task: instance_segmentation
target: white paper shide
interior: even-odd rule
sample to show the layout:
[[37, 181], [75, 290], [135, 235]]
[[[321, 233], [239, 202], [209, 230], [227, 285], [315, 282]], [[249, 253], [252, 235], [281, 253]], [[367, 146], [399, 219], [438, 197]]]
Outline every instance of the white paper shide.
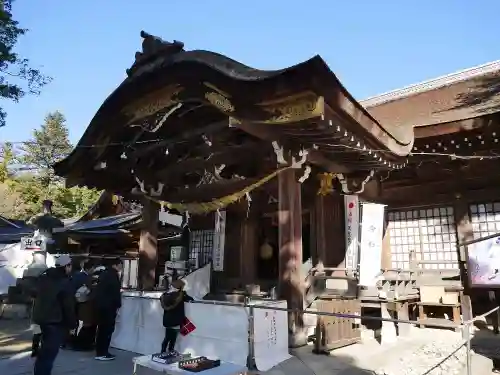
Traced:
[[223, 271], [224, 267], [224, 254], [225, 238], [226, 216], [226, 211], [221, 210], [215, 213], [215, 225], [213, 247], [213, 257], [212, 255], [213, 269], [215, 271]]

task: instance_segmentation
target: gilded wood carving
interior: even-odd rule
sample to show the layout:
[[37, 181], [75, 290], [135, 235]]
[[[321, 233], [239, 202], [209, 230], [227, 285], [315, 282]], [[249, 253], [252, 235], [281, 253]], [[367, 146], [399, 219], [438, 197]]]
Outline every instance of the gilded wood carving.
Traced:
[[176, 84], [167, 86], [144, 97], [124, 108], [123, 112], [130, 117], [129, 124], [138, 120], [145, 118], [154, 114], [165, 108], [177, 103], [178, 103], [177, 96], [184, 88]]
[[205, 93], [205, 99], [214, 106], [223, 112], [228, 113], [234, 112], [235, 108], [229, 99], [217, 92], [209, 92]]
[[310, 92], [306, 92], [292, 96], [272, 101], [260, 103], [259, 105], [267, 112], [271, 114], [271, 117], [260, 122], [275, 124], [297, 122], [320, 116], [324, 114], [324, 98], [315, 94]]
[[322, 173], [318, 174], [318, 177], [320, 181], [320, 186], [317, 193], [319, 195], [325, 196], [329, 194], [333, 193], [334, 189], [333, 184], [333, 180], [336, 176], [336, 174], [335, 173], [331, 173], [325, 172], [327, 173]]

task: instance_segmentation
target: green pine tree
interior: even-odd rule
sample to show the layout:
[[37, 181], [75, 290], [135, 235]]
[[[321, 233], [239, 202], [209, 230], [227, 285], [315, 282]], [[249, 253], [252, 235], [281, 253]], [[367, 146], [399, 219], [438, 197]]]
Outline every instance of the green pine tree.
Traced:
[[40, 129], [33, 131], [33, 136], [22, 148], [23, 153], [19, 160], [24, 167], [31, 170], [39, 180], [42, 187], [47, 188], [56, 182], [63, 182], [60, 178], [55, 175], [52, 166], [58, 161], [62, 160], [71, 152], [72, 148], [69, 138], [69, 134], [64, 115], [58, 111], [47, 115]]
[[100, 194], [98, 191], [81, 187], [65, 188], [63, 179], [55, 175], [52, 166], [58, 161], [66, 157], [72, 151], [72, 146], [69, 140], [68, 131], [64, 115], [57, 111], [47, 115], [44, 122], [40, 128], [33, 131], [33, 137], [25, 143], [17, 160], [19, 172], [12, 177], [9, 184], [12, 192], [20, 196], [25, 208], [20, 212], [16, 211], [16, 217], [26, 219], [40, 213], [43, 200], [48, 199], [52, 200], [54, 204], [53, 211], [57, 216], [65, 218], [77, 217], [85, 213], [97, 200]]

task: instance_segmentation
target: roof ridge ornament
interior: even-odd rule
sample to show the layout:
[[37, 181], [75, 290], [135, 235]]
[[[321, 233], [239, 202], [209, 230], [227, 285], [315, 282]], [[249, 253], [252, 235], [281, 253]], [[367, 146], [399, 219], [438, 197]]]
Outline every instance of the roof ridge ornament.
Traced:
[[135, 60], [131, 68], [126, 71], [128, 76], [134, 75], [140, 67], [154, 60], [160, 56], [168, 56], [177, 54], [184, 51], [184, 43], [176, 40], [172, 42], [165, 41], [161, 38], [148, 33], [144, 31], [141, 31], [140, 35], [143, 39], [142, 44], [142, 50], [135, 53]]

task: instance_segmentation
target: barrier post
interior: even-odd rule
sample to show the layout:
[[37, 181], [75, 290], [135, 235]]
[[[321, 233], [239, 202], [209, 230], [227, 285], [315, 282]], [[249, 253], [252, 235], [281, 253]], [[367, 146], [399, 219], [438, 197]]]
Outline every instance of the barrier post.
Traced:
[[466, 330], [466, 371], [467, 375], [472, 375], [471, 362], [472, 357], [471, 354], [471, 327], [469, 322], [466, 322], [464, 326]]
[[245, 297], [245, 306], [248, 307], [248, 347], [247, 368], [249, 371], [256, 370], [255, 357], [255, 351], [254, 328], [254, 308], [253, 304], [249, 303], [250, 299]]

